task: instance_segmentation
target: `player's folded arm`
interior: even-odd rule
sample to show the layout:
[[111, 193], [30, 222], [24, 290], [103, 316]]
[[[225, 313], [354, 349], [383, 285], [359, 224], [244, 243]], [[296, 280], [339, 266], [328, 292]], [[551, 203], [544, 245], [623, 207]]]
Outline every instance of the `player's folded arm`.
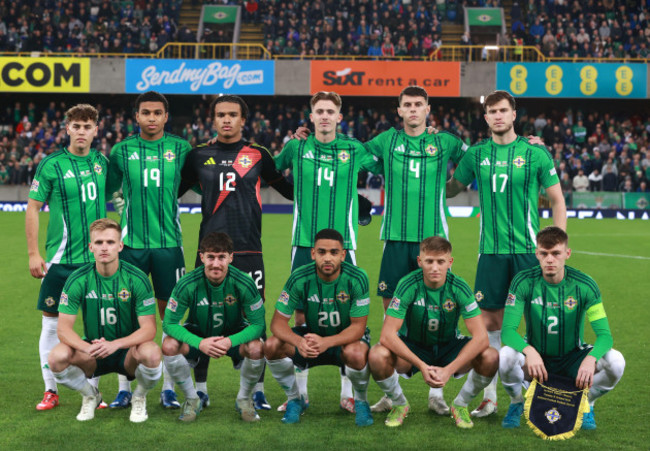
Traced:
[[261, 337], [266, 329], [264, 304], [262, 299], [259, 296], [254, 303], [244, 303], [245, 312], [249, 325], [238, 333], [234, 334], [229, 337], [233, 347], [245, 343], [261, 338]]
[[[598, 360], [604, 356], [613, 346], [613, 339], [607, 318], [606, 316], [602, 317], [598, 317], [594, 320], [590, 320], [591, 327], [596, 335], [596, 339], [592, 350], [589, 354]], [[604, 315], [604, 309], [602, 308], [602, 304], [596, 304], [587, 311], [587, 317], [589, 318], [590, 311], [598, 314], [601, 310]]]
[[328, 346], [331, 347], [342, 346], [359, 341], [364, 335], [367, 323], [367, 314], [366, 316], [356, 317], [350, 317], [350, 325], [337, 334], [332, 336], [326, 337]]

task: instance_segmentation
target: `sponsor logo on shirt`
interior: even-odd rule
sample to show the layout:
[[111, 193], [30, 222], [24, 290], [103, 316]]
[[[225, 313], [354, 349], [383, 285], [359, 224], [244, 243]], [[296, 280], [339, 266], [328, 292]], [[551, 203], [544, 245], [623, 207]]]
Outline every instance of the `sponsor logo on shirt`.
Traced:
[[38, 192], [39, 186], [39, 181], [35, 179], [32, 182], [30, 189], [30, 191], [37, 192]]
[[89, 299], [98, 299], [98, 296], [94, 290], [90, 291], [92, 292], [87, 293], [86, 298]]
[[74, 173], [70, 170], [68, 170], [64, 176], [64, 179], [68, 179], [73, 178], [75, 177]]
[[547, 302], [546, 304], [546, 308], [549, 308], [556, 309], [560, 307], [560, 304], [556, 302]]
[[404, 144], [397, 146], [394, 150], [395, 153], [406, 153], [406, 149]]
[[320, 303], [320, 301], [318, 295], [315, 294], [315, 295], [310, 296], [307, 300], [308, 302], [319, 303]]
[[490, 162], [489, 158], [486, 157], [485, 159], [481, 161], [480, 166], [490, 166], [491, 163]]
[[263, 300], [260, 299], [259, 301], [250, 306], [251, 311], [255, 311], [259, 309], [263, 306]]
[[129, 157], [128, 159], [131, 160], [138, 160], [140, 159], [138, 154], [137, 152], [133, 152]]
[[338, 155], [339, 160], [344, 163], [348, 162], [350, 158], [350, 155], [348, 151], [342, 150]]
[[370, 304], [370, 299], [368, 298], [364, 298], [366, 299], [360, 299], [356, 301], [356, 305], [359, 307], [362, 307]]
[[477, 302], [481, 302], [484, 298], [482, 291], [477, 291], [474, 296]]
[[177, 301], [173, 298], [170, 298], [167, 304], [167, 309], [171, 311], [172, 312], [176, 312], [178, 305]]
[[150, 306], [154, 304], [155, 302], [155, 298], [151, 297], [153, 298], [149, 298], [143, 301], [143, 305], [146, 306]]
[[389, 309], [398, 310], [399, 310], [399, 308], [401, 301], [399, 298], [393, 297], [388, 307]]
[[167, 150], [163, 155], [163, 156], [167, 162], [173, 162], [176, 156], [174, 152], [170, 150]]
[[123, 288], [117, 295], [120, 300], [124, 302], [127, 302], [129, 299], [131, 295], [131, 293], [125, 288]]
[[451, 299], [447, 299], [443, 304], [443, 306], [444, 310], [448, 312], [452, 312], [454, 309], [456, 305]]
[[337, 298], [340, 302], [345, 303], [350, 299], [350, 296], [346, 293], [343, 291], [341, 291], [337, 296]]
[[514, 306], [516, 301], [516, 295], [512, 293], [509, 293], [505, 304], [507, 306]]
[[516, 168], [521, 168], [525, 165], [526, 161], [523, 157], [519, 156], [518, 156], [513, 160], [513, 164], [514, 164]]
[[552, 176], [557, 175], [556, 169], [554, 168], [553, 168], [549, 170], [549, 174]]
[[227, 294], [224, 300], [227, 305], [231, 306], [237, 302], [237, 299], [231, 294]]
[[209, 302], [208, 302], [207, 298], [204, 297], [197, 305], [198, 306], [209, 306]]
[[[68, 296], [67, 294], [63, 292], [60, 297], [60, 305], [68, 305]], [[54, 300], [52, 297], [48, 297], [45, 301], [46, 305], [50, 307], [54, 305]]]
[[538, 296], [538, 297], [532, 300], [531, 303], [531, 304], [536, 305], [544, 306], [542, 305], [544, 304], [542, 299], [541, 296]]
[[506, 161], [497, 161], [496, 164], [497, 167], [506, 167], [508, 166], [508, 162]]
[[159, 161], [160, 159], [156, 154], [155, 156], [149, 155], [151, 156], [146, 156], [146, 161]]
[[426, 153], [431, 156], [435, 156], [438, 150], [434, 145], [430, 144], [425, 148]]
[[204, 162], [204, 165], [214, 165], [216, 164], [214, 158], [210, 157], [209, 159]]
[[94, 170], [97, 174], [102, 174], [103, 170], [103, 168], [99, 163], [95, 163], [93, 168]]
[[283, 290], [280, 295], [278, 299], [278, 302], [284, 304], [284, 305], [288, 305], [290, 296], [289, 295], [285, 290]]
[[418, 300], [414, 303], [414, 305], [424, 307], [425, 305], [425, 303], [424, 298], [422, 298]]
[[570, 296], [564, 301], [564, 305], [570, 310], [573, 310], [577, 305], [577, 301], [571, 296]]
[[314, 159], [314, 153], [310, 150], [305, 154], [304, 154], [302, 158], [307, 159]]

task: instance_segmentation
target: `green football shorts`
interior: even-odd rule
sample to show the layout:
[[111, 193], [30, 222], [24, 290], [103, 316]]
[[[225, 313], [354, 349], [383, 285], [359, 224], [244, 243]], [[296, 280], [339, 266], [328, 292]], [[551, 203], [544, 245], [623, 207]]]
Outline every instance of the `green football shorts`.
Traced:
[[149, 249], [136, 249], [125, 246], [120, 254], [120, 259], [132, 264], [141, 270], [146, 274], [151, 274], [151, 278], [156, 298], [167, 302], [176, 283], [185, 273], [185, 262], [182, 248], [180, 247]]
[[59, 300], [64, 286], [67, 279], [73, 272], [85, 264], [51, 264], [45, 276], [42, 281], [37, 304], [37, 309], [43, 311], [51, 313], [58, 313]]
[[386, 298], [392, 298], [395, 290], [400, 279], [418, 268], [417, 258], [420, 252], [420, 243], [415, 242], [393, 241], [386, 241], [385, 244], [381, 263], [377, 295]]
[[475, 282], [475, 297], [481, 309], [504, 309], [505, 303], [510, 285], [512, 280], [518, 272], [538, 265], [538, 261], [534, 254], [481, 254], [479, 258]]

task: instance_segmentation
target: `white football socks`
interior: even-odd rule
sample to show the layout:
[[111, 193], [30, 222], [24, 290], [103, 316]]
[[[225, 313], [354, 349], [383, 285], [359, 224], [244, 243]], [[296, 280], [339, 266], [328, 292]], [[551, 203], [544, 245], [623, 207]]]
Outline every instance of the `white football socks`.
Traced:
[[483, 376], [472, 369], [467, 376], [467, 378], [459, 393], [453, 402], [456, 405], [462, 407], [467, 407], [471, 401], [477, 395], [494, 379], [493, 377]]
[[258, 382], [264, 368], [265, 360], [261, 358], [257, 360], [253, 360], [248, 358], [244, 358], [240, 373], [240, 386], [237, 399], [250, 399], [253, 390]]
[[133, 393], [133, 397], [145, 397], [149, 390], [155, 386], [161, 377], [162, 371], [162, 361], [157, 367], [151, 368], [147, 367], [142, 364], [138, 365], [135, 371], [135, 377], [138, 383]]
[[52, 372], [57, 383], [79, 392], [84, 396], [95, 396], [97, 393], [97, 389], [90, 384], [83, 371], [78, 366], [70, 365], [62, 371], [57, 373]]
[[[483, 399], [489, 399], [496, 403], [497, 399], [497, 394], [498, 372], [492, 379], [485, 389]], [[501, 347], [501, 330], [497, 330], [495, 331], [488, 331], [489, 345], [498, 351], [500, 351]]]
[[395, 371], [391, 376], [385, 379], [380, 381], [376, 381], [377, 384], [385, 394], [392, 402], [392, 405], [395, 406], [405, 405], [407, 401], [404, 395], [401, 387], [399, 383], [399, 377], [397, 372]]
[[131, 381], [129, 381], [127, 377], [121, 374], [118, 374], [119, 391], [124, 391], [131, 392], [132, 390], [131, 385]]
[[595, 400], [612, 390], [621, 379], [624, 371], [626, 362], [622, 354], [618, 351], [614, 349], [610, 349], [597, 363], [592, 386], [589, 391], [588, 398], [590, 405], [593, 406]]
[[351, 383], [354, 388], [354, 399], [361, 401], [367, 401], [367, 392], [370, 374], [369, 368], [367, 363], [362, 370], [357, 370], [353, 369], [346, 365], [345, 368], [346, 373]]
[[50, 352], [59, 342], [57, 334], [58, 317], [50, 317], [42, 316], [42, 327], [39, 342], [39, 352], [42, 375], [45, 386], [45, 391], [57, 392], [57, 387], [55, 379], [49, 367], [48, 360]]
[[[173, 390], [174, 388], [174, 381], [171, 376], [165, 365], [164, 360], [163, 363], [163, 382], [161, 390], [163, 391], [168, 390]], [[167, 335], [164, 331], [162, 334], [161, 343], [165, 341], [164, 340], [167, 336]]]
[[191, 372], [189, 364], [183, 355], [179, 355], [173, 356], [164, 356], [164, 366], [169, 371], [170, 377], [181, 389], [185, 395], [185, 399], [198, 398], [191, 375]]
[[296, 381], [296, 373], [294, 367], [293, 362], [290, 358], [286, 357], [282, 359], [268, 360], [267, 361], [268, 366], [273, 376], [285, 392], [289, 400], [295, 399], [299, 398], [301, 394], [298, 388], [298, 385]]
[[511, 398], [511, 403], [521, 403], [525, 401], [522, 393], [522, 387], [524, 380], [524, 372], [522, 367], [525, 363], [525, 356], [509, 346], [503, 346], [499, 353], [499, 373], [504, 389]]

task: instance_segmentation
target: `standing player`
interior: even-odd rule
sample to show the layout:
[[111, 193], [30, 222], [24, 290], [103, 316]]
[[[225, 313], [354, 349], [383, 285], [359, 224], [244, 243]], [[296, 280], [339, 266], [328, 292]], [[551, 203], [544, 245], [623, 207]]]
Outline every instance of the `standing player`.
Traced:
[[[164, 360], [175, 382], [183, 389], [186, 399], [179, 419], [186, 422], [194, 421], [202, 408], [202, 403], [192, 381], [188, 359], [194, 362], [227, 355], [232, 359], [234, 368], [241, 368], [240, 388], [235, 405], [243, 420], [247, 422], [260, 421], [251, 398], [252, 392], [264, 369], [262, 334], [265, 330], [265, 311], [262, 298], [252, 278], [247, 274], [230, 265], [233, 259], [233, 242], [226, 233], [214, 232], [207, 235], [201, 240], [199, 254], [203, 264], [182, 278], [175, 287], [167, 307], [168, 311], [162, 326], [168, 335], [163, 343]], [[188, 322], [184, 325], [179, 325], [188, 311]]]
[[[420, 370], [426, 383], [432, 387], [443, 387], [451, 377], [461, 375], [469, 371], [467, 380], [452, 405], [452, 415], [459, 428], [471, 428], [473, 424], [467, 410], [468, 403], [491, 381], [498, 368], [498, 352], [490, 347], [485, 326], [480, 316], [481, 312], [467, 283], [450, 271], [453, 262], [451, 244], [446, 239], [439, 237], [429, 237], [422, 241], [417, 259], [421, 269], [415, 270], [400, 280], [386, 314], [379, 343], [371, 349], [369, 357], [370, 368], [374, 379], [393, 404], [385, 424], [390, 427], [401, 426], [410, 408], [399, 384], [397, 373], [411, 375]], [[458, 323], [461, 314], [472, 338], [460, 335]]]
[[[109, 192], [115, 192], [122, 188], [125, 202], [121, 223], [123, 230], [124, 248], [119, 258], [134, 265], [147, 274], [151, 274], [160, 316], [164, 318], [165, 307], [175, 283], [185, 272], [185, 267], [177, 195], [181, 179], [181, 169], [191, 148], [188, 142], [179, 137], [164, 132], [164, 128], [168, 118], [169, 105], [166, 98], [157, 92], [149, 91], [138, 96], [135, 103], [137, 121], [140, 128], [140, 133], [128, 138], [114, 146], [110, 153]], [[161, 404], [167, 408], [180, 408], [171, 380], [165, 370], [161, 395]], [[125, 378], [120, 377], [120, 391], [110, 407], [128, 407], [131, 398], [130, 385]]]
[[[581, 389], [589, 388], [588, 397], [590, 410], [583, 415], [582, 429], [596, 429], [593, 409], [594, 403], [598, 398], [612, 390], [621, 378], [625, 367], [625, 360], [620, 352], [612, 348], [613, 340], [598, 286], [592, 278], [578, 270], [565, 265], [571, 254], [566, 233], [558, 227], [547, 227], [537, 234], [536, 257], [540, 265], [520, 272], [512, 281], [506, 304], [503, 325], [503, 347], [500, 352], [499, 373], [506, 391], [511, 398], [511, 404], [502, 424], [505, 428], [519, 427], [523, 406], [522, 387], [524, 380], [536, 379], [543, 384], [550, 373], [575, 379], [575, 385]], [[596, 335], [595, 345], [591, 346], [583, 343], [583, 331], [585, 315]], [[526, 339], [522, 338], [516, 331], [523, 315], [526, 326]]]
[[[336, 133], [337, 126], [342, 120], [341, 110], [342, 102], [338, 93], [320, 91], [310, 99], [311, 111], [310, 118], [316, 132], [303, 140], [290, 140], [274, 160], [279, 170], [292, 169], [294, 178], [294, 217], [292, 235], [292, 272], [302, 266], [312, 262], [311, 253], [316, 233], [325, 228], [332, 228], [342, 233], [346, 259], [350, 263], [356, 265], [355, 253], [358, 233], [358, 206], [357, 184], [358, 172], [363, 169], [379, 174], [383, 168], [377, 159], [367, 152], [359, 141]], [[355, 406], [349, 381], [342, 373], [341, 407], [352, 412]], [[299, 385], [307, 403], [307, 370], [299, 373]], [[304, 313], [296, 310], [296, 325], [304, 325]]]
[[[94, 419], [95, 410], [102, 398], [98, 390], [88, 382], [87, 377], [117, 372], [139, 382], [133, 396], [130, 421], [137, 423], [147, 421], [146, 394], [159, 381], [162, 371], [161, 350], [153, 341], [156, 334], [155, 303], [150, 282], [145, 274], [134, 266], [119, 260], [119, 253], [123, 246], [120, 227], [115, 221], [106, 218], [94, 221], [90, 227], [90, 251], [94, 254], [95, 262], [85, 265], [70, 275], [60, 296], [58, 334], [61, 341], [50, 353], [49, 363], [57, 382], [81, 393], [83, 397], [81, 411], [76, 417], [80, 422]], [[79, 309], [83, 312], [84, 335], [83, 340], [73, 328]]]
[[[251, 275], [264, 300], [265, 275], [262, 255], [261, 232], [262, 209], [260, 188], [262, 179], [288, 199], [293, 199], [293, 188], [276, 168], [272, 156], [266, 148], [243, 140], [242, 132], [249, 110], [243, 99], [239, 96], [225, 95], [216, 98], [210, 106], [217, 134], [217, 143], [198, 146], [191, 152], [183, 169], [179, 196], [198, 184], [202, 191], [202, 220], [199, 233], [199, 241], [209, 233], [218, 231], [227, 233], [234, 242], [233, 266]], [[205, 359], [195, 370], [196, 385], [204, 398], [204, 406], [209, 403], [206, 384], [209, 359]], [[262, 379], [255, 390], [254, 398], [256, 407], [267, 410], [271, 408], [264, 396]], [[202, 263], [197, 255], [197, 266]]]
[[[566, 230], [566, 207], [551, 155], [543, 146], [533, 145], [515, 133], [513, 124], [516, 117], [514, 97], [504, 91], [495, 91], [485, 99], [485, 119], [492, 133], [492, 137], [471, 147], [447, 184], [447, 197], [453, 197], [473, 181], [477, 179], [481, 212], [481, 223], [478, 265], [474, 290], [485, 320], [491, 347], [500, 349], [504, 307], [510, 282], [518, 272], [536, 265], [535, 250], [535, 235], [539, 229], [538, 199], [541, 186], [545, 189], [551, 201], [554, 225]], [[483, 402], [471, 415], [480, 417], [489, 415], [497, 410], [495, 378], [485, 391]]]
[[[405, 275], [418, 268], [419, 243], [426, 237], [433, 236], [449, 237], [445, 213], [445, 187], [448, 160], [459, 163], [467, 147], [458, 137], [446, 132], [431, 134], [426, 131], [426, 119], [430, 110], [427, 91], [417, 86], [409, 86], [400, 93], [398, 112], [404, 123], [403, 130], [390, 129], [367, 143], [366, 148], [383, 161], [386, 192], [381, 237], [385, 242], [380, 272], [377, 294], [383, 298], [384, 310], [386, 310], [399, 280]], [[449, 414], [449, 409], [442, 396], [442, 390], [431, 388], [429, 395], [429, 408], [441, 415]], [[390, 399], [384, 397], [373, 407], [373, 411], [386, 411], [391, 409]]]
[[[37, 308], [42, 311], [42, 328], [39, 343], [40, 362], [46, 391], [43, 399], [37, 406], [37, 410], [48, 410], [58, 406], [57, 386], [48, 364], [48, 355], [59, 341], [57, 337], [58, 305], [62, 289], [68, 276], [82, 265], [92, 261], [92, 255], [86, 247], [90, 240], [88, 228], [93, 221], [106, 216], [105, 178], [108, 171], [108, 161], [101, 153], [90, 148], [97, 133], [98, 112], [92, 105], [79, 104], [66, 111], [66, 131], [70, 138], [69, 146], [45, 158], [39, 165], [30, 190], [25, 224], [30, 272], [33, 277], [43, 279], [40, 291]], [[45, 203], [49, 204], [50, 214], [46, 244], [46, 261], [41, 256], [38, 243], [39, 212]]]
[[[367, 399], [367, 389], [369, 377], [367, 358], [369, 347], [369, 332], [366, 326], [370, 303], [368, 279], [364, 270], [346, 262], [342, 235], [334, 229], [323, 229], [316, 234], [312, 256], [314, 263], [300, 267], [291, 274], [277, 302], [271, 326], [272, 335], [265, 344], [265, 356], [272, 374], [284, 390], [289, 400], [282, 421], [286, 423], [297, 423], [306, 407], [304, 397], [299, 392], [293, 364], [303, 369], [319, 365], [332, 365], [343, 366], [354, 388], [356, 420], [357, 426], [370, 426], [373, 422]], [[288, 321], [297, 308], [305, 312], [306, 325], [290, 329]]]

